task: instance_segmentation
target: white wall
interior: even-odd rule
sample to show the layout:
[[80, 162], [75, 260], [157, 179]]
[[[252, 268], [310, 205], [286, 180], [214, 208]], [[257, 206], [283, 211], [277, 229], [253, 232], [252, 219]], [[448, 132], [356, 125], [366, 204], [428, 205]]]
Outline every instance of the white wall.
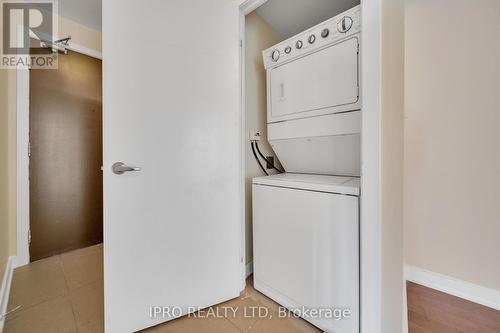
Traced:
[[0, 69], [0, 157], [1, 155], [0, 162], [0, 282], [3, 277], [8, 257], [11, 255], [10, 248], [10, 226], [8, 216], [8, 159], [6, 158], [8, 154], [8, 123], [7, 84], [8, 76], [6, 70]]
[[[11, 89], [9, 85], [9, 77], [15, 72], [11, 70], [0, 69], [0, 279], [3, 278], [8, 257], [15, 254], [15, 230], [15, 219], [12, 218], [13, 210], [11, 205], [12, 201], [12, 189], [16, 189], [13, 185], [15, 180], [11, 180], [12, 160], [16, 158], [13, 154], [12, 147], [15, 143], [15, 138], [12, 142], [12, 127], [15, 126], [15, 114], [11, 114], [10, 110], [11, 102], [10, 95]], [[0, 23], [0, 34], [3, 34], [3, 27]]]
[[491, 288], [500, 290], [500, 67], [500, 0], [406, 0], [406, 89], [404, 213], [405, 227], [405, 258], [407, 264]]
[[403, 326], [403, 214], [402, 210], [403, 180], [403, 122], [404, 32], [404, 3], [399, 0], [362, 0], [361, 4], [362, 8], [362, 99], [363, 103], [362, 142], [361, 250], [361, 301], [362, 331], [373, 333], [401, 333]]
[[[262, 139], [259, 146], [265, 156], [275, 156], [267, 140], [267, 107], [266, 76], [262, 56], [262, 51], [275, 44], [280, 41], [279, 37], [266, 22], [261, 19], [255, 12], [246, 16], [245, 23], [245, 129], [247, 138], [250, 130], [259, 130], [263, 135]], [[246, 263], [251, 262], [253, 257], [252, 236], [252, 178], [264, 175], [257, 163], [254, 157], [251, 149], [250, 142], [246, 139], [245, 152], [245, 188], [246, 200], [245, 207], [246, 215], [245, 219], [246, 231]]]
[[382, 247], [382, 332], [401, 332], [403, 313], [402, 309], [403, 299], [402, 291], [404, 287], [403, 268], [404, 259], [403, 252], [403, 207], [404, 133], [404, 2], [400, 0], [384, 0], [381, 7], [382, 31], [382, 79], [381, 150], [381, 171]]

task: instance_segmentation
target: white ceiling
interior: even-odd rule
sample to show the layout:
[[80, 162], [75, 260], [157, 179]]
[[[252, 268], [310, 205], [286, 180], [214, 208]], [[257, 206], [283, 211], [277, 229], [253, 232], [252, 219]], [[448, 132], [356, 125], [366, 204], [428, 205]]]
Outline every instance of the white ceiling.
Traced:
[[[269, 0], [257, 10], [258, 15], [271, 25], [272, 28], [284, 39], [288, 38], [300, 32], [359, 4], [361, 0]], [[102, 31], [102, 0], [58, 0], [58, 9], [60, 15], [95, 30]]]
[[281, 38], [286, 39], [311, 27], [359, 4], [361, 0], [268, 0], [266, 3], [257, 9], [257, 14], [268, 23]]
[[58, 0], [58, 11], [60, 16], [67, 18], [90, 28], [98, 31], [102, 31], [102, 0]]

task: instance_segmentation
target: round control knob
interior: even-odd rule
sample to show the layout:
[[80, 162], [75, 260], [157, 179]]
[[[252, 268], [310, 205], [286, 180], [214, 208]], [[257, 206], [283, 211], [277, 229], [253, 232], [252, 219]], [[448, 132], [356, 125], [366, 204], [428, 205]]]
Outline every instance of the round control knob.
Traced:
[[289, 54], [292, 50], [293, 49], [289, 46], [287, 46], [284, 51], [285, 51], [286, 54]]
[[338, 22], [337, 27], [339, 32], [344, 33], [345, 33], [351, 29], [353, 22], [352, 18], [348, 16], [345, 16]]
[[303, 42], [300, 40], [298, 40], [295, 45], [295, 46], [297, 49], [301, 49], [303, 46]]
[[276, 50], [273, 51], [271, 55], [272, 60], [275, 62], [277, 62], [279, 60], [280, 56], [280, 51], [276, 49]]
[[316, 36], [313, 34], [309, 36], [308, 41], [311, 45], [312, 44], [316, 41]]
[[328, 37], [330, 32], [328, 28], [324, 28], [326, 29], [323, 29], [321, 33], [321, 37], [324, 38]]

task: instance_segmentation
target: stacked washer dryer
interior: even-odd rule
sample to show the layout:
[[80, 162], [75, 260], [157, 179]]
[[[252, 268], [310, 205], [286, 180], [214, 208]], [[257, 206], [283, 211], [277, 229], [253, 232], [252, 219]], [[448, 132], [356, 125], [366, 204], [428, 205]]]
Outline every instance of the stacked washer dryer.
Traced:
[[359, 193], [361, 112], [359, 72], [360, 10], [358, 6], [278, 44], [263, 52], [267, 76], [268, 111], [267, 116], [269, 141], [287, 173], [253, 179], [254, 287], [263, 293], [325, 331], [337, 333], [359, 333]]

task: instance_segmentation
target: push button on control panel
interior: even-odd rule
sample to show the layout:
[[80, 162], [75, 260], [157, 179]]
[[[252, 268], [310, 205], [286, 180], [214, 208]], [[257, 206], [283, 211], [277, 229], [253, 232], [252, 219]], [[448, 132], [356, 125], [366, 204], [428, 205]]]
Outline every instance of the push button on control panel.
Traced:
[[333, 45], [344, 40], [349, 36], [353, 36], [360, 33], [360, 9], [358, 5], [355, 8], [335, 16], [309, 29], [267, 49], [263, 52], [265, 68], [267, 69], [275, 67], [285, 63], [291, 62], [298, 58], [302, 57]]
[[278, 50], [274, 50], [271, 55], [272, 60], [275, 62], [277, 62], [279, 60], [280, 56], [280, 51]]

